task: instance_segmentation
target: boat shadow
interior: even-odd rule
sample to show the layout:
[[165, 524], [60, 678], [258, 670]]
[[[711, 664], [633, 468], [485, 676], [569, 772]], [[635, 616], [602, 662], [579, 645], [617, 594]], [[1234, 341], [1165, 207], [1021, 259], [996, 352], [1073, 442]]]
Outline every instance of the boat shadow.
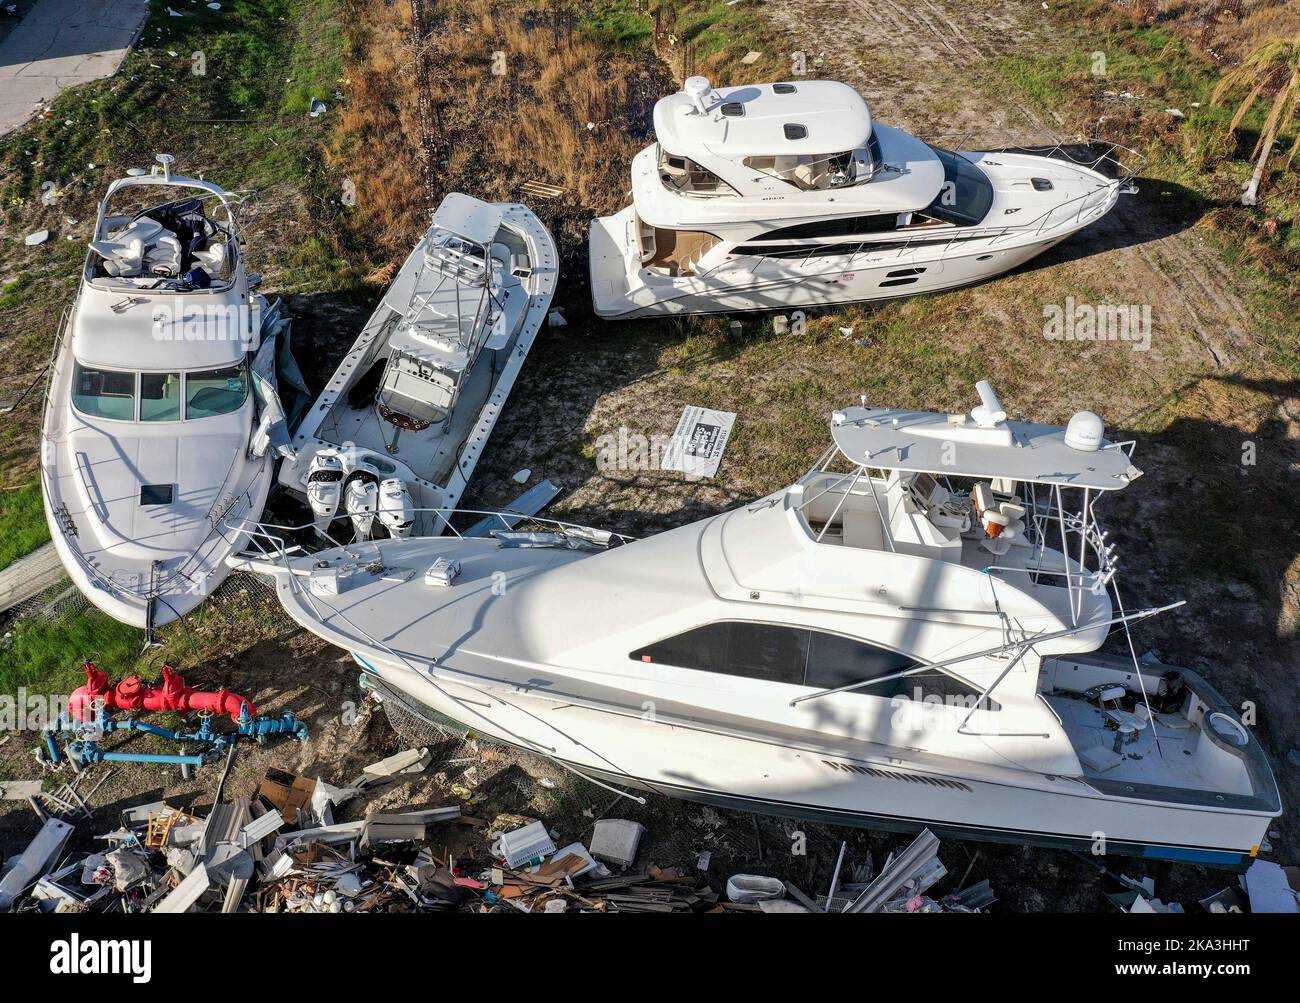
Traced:
[[1164, 239], [1191, 228], [1205, 215], [1222, 204], [1177, 183], [1154, 177], [1138, 177], [1133, 179], [1138, 188], [1137, 194], [1121, 196], [1113, 209], [1105, 216], [1015, 269], [1010, 274], [1026, 273]]

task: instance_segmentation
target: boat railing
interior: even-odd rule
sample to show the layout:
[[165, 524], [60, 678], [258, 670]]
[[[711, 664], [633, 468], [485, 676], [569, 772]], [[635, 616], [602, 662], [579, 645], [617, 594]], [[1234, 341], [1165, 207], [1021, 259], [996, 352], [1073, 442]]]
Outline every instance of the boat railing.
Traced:
[[[616, 546], [635, 542], [636, 537], [565, 521], [507, 510], [483, 510], [456, 508], [414, 508], [412, 514], [435, 516], [436, 532], [405, 537], [400, 539], [438, 539], [447, 531], [457, 539], [488, 538], [500, 531], [521, 532], [520, 525], [532, 525], [552, 530], [577, 543], [601, 547]], [[270, 559], [289, 570], [287, 560], [290, 553], [300, 552], [305, 555], [316, 552], [307, 548], [314, 538], [322, 538], [328, 546], [319, 549], [357, 550], [355, 559], [362, 559], [359, 549], [395, 541], [393, 537], [368, 538], [363, 540], [339, 541], [312, 522], [288, 525], [245, 519], [233, 519], [226, 522], [226, 528], [247, 535], [249, 544], [258, 549], [250, 557]], [[473, 517], [477, 519], [473, 527], [462, 531], [451, 522], [458, 517]], [[305, 542], [289, 542], [296, 537], [302, 537]]]
[[[808, 240], [806, 252], [802, 256], [796, 251], [759, 257], [750, 270], [751, 275], [757, 274], [771, 261], [799, 260], [799, 267], [805, 267], [811, 259], [829, 253], [847, 256], [848, 260], [837, 266], [837, 271], [850, 272], [864, 264], [863, 257], [888, 256], [901, 259], [923, 246], [943, 244], [932, 258], [937, 261], [945, 260], [956, 247], [979, 241], [978, 251], [982, 252], [1008, 237], [1038, 237], [1050, 230], [1067, 225], [1081, 225], [1089, 216], [1103, 209], [1115, 195], [1127, 188], [1131, 179], [1145, 164], [1145, 158], [1131, 149], [1112, 143], [1103, 143], [1106, 149], [1092, 157], [1075, 157], [1071, 151], [1088, 144], [1058, 144], [1030, 146], [1011, 143], [984, 152], [1020, 152], [1066, 160], [1075, 165], [1098, 171], [1102, 165], [1110, 164], [1116, 175], [1105, 184], [1052, 206], [1030, 221], [992, 226], [949, 226], [941, 229], [922, 227], [902, 237], [899, 233], [878, 235], [878, 239]], [[963, 133], [947, 137], [957, 139], [975, 139], [979, 133]], [[724, 262], [707, 269], [695, 268], [698, 275], [723, 266]], [[945, 137], [932, 137], [927, 142], [936, 141]], [[800, 239], [783, 242], [800, 244]], [[1003, 138], [1016, 135], [1008, 132]]]
[[1121, 183], [1131, 180], [1145, 167], [1148, 158], [1135, 150], [1112, 141], [1095, 138], [1072, 141], [1050, 139], [1012, 130], [969, 130], [965, 132], [933, 135], [921, 137], [927, 144], [958, 153], [1021, 153], [1066, 161], [1072, 165], [1102, 173]]

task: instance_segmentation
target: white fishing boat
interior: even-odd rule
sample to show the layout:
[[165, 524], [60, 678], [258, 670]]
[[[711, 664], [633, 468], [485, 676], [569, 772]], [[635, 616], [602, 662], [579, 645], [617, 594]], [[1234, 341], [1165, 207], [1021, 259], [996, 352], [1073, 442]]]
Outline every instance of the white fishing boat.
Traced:
[[690, 77], [681, 92], [662, 98], [653, 109], [656, 142], [636, 155], [631, 166], [632, 204], [615, 215], [594, 220], [590, 232], [590, 275], [595, 312], [608, 318], [819, 307], [938, 291], [982, 281], [1017, 267], [1107, 214], [1130, 182], [1142, 158], [1114, 144], [1028, 146], [1020, 139], [952, 135], [927, 142], [874, 120], [864, 99], [849, 86], [834, 81], [804, 81], [716, 88], [704, 77]]
[[225, 558], [247, 539], [230, 521], [259, 517], [274, 477], [266, 424], [259, 424], [258, 402], [265, 388], [251, 366], [262, 344], [267, 305], [246, 268], [236, 218], [237, 198], [212, 182], [171, 174], [172, 157], [162, 154], [152, 172], [138, 170], [112, 183], [101, 203], [75, 301], [61, 322], [51, 359], [42, 428], [41, 469], [46, 514], [56, 549], [72, 580], [96, 606], [123, 622], [148, 629], [171, 621], [198, 605], [228, 574]]
[[457, 505], [546, 316], [558, 279], [558, 257], [552, 237], [538, 218], [522, 204], [490, 204], [453, 192], [437, 208], [431, 226], [403, 264], [376, 310], [294, 433], [295, 458], [281, 465], [280, 484], [310, 503], [318, 532], [328, 537], [335, 519], [345, 520], [337, 539], [365, 538], [376, 531], [392, 535], [437, 533], [441, 526], [427, 511]]
[[[350, 652], [376, 683], [439, 722], [541, 754], [600, 782], [762, 812], [883, 828], [930, 828], [939, 834], [1232, 866], [1249, 863], [1281, 809], [1278, 790], [1259, 742], [1229, 704], [1197, 672], [1136, 658], [1132, 624], [1179, 605], [1127, 610], [1120, 597], [1115, 553], [1096, 517], [1102, 499], [1138, 478], [1130, 443], [1108, 441], [1099, 417], [1082, 411], [1063, 427], [1009, 420], [989, 385], [981, 383], [981, 404], [965, 415], [860, 406], [833, 413], [830, 449], [800, 481], [742, 508], [639, 541], [544, 520], [489, 535], [381, 540], [296, 557], [270, 529], [259, 531], [249, 566], [273, 576], [284, 609], [306, 629]], [[1112, 631], [1120, 634], [1122, 655], [1098, 652]]]

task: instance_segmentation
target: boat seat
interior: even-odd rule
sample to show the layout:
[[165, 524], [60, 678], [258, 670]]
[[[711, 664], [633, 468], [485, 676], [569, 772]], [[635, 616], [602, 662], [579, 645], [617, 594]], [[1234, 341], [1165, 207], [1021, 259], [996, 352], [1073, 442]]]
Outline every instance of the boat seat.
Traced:
[[104, 273], [112, 277], [128, 278], [145, 276], [174, 277], [179, 275], [182, 254], [180, 242], [176, 235], [154, 220], [142, 217], [124, 228], [111, 232], [106, 239], [89, 242], [90, 249], [100, 256]]
[[842, 512], [843, 542], [845, 546], [863, 549], [884, 550], [884, 539], [878, 513], [846, 507]]
[[1131, 728], [1139, 732], [1148, 728], [1149, 721], [1145, 716], [1120, 709], [1106, 709], [1105, 716], [1119, 728]]
[[1097, 773], [1105, 772], [1119, 765], [1123, 760], [1123, 756], [1113, 750], [1109, 744], [1099, 742], [1093, 745], [1078, 751], [1078, 757], [1081, 763], [1088, 769]]

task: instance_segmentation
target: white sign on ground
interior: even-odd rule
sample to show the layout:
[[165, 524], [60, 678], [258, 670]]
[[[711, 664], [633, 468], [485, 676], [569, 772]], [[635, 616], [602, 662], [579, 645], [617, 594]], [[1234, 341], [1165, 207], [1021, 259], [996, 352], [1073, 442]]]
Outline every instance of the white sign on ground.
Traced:
[[696, 406], [687, 406], [663, 456], [662, 469], [681, 471], [689, 477], [710, 478], [716, 475], [736, 417], [735, 413], [716, 411]]

